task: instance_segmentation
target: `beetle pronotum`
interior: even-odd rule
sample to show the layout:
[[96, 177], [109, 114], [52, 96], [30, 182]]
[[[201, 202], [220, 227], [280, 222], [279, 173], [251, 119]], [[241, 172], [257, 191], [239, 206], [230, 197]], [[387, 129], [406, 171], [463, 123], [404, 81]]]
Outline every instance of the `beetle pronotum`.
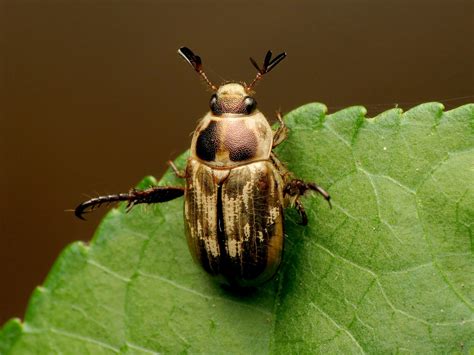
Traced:
[[330, 195], [316, 184], [293, 178], [276, 156], [272, 150], [286, 139], [288, 129], [278, 112], [279, 127], [273, 132], [265, 117], [256, 107], [256, 102], [252, 95], [252, 90], [258, 81], [287, 56], [284, 52], [272, 59], [272, 52], [268, 51], [261, 67], [250, 57], [251, 62], [257, 70], [257, 75], [249, 85], [232, 82], [217, 87], [210, 82], [202, 68], [201, 58], [185, 46], [177, 51], [194, 69], [214, 92], [210, 100], [210, 111], [202, 118], [193, 134], [190, 154], [184, 171], [180, 171], [173, 163], [169, 162], [176, 175], [185, 180], [185, 187], [157, 186], [142, 190], [133, 189], [127, 193], [97, 197], [84, 202], [75, 209], [76, 216], [82, 219], [83, 214], [105, 203], [127, 200], [129, 209], [137, 204], [165, 202], [185, 195], [184, 210], [185, 224], [188, 246], [193, 257], [208, 273], [233, 286], [245, 287], [261, 284], [274, 276], [281, 262], [284, 241], [283, 210], [289, 206], [295, 207], [301, 216], [301, 224], [306, 225], [308, 220], [300, 198], [306, 191], [311, 190], [320, 193], [329, 203]]

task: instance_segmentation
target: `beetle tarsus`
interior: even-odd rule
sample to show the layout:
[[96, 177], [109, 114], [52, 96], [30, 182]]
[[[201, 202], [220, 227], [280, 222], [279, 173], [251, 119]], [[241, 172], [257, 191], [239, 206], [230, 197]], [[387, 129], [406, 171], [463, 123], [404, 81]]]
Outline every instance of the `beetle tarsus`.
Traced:
[[308, 218], [304, 207], [300, 200], [297, 199], [295, 202], [295, 207], [301, 217], [301, 222], [299, 222], [300, 225], [305, 226], [308, 224]]
[[330, 208], [332, 209], [331, 198], [328, 192], [326, 192], [323, 188], [318, 185], [314, 183], [308, 183], [309, 188], [314, 191], [319, 193], [319, 194], [323, 196], [323, 197], [328, 203]]
[[83, 215], [92, 211], [104, 204], [108, 204], [123, 201], [128, 201], [125, 211], [129, 212], [135, 205], [144, 203], [148, 204], [166, 202], [181, 196], [184, 194], [184, 187], [156, 186], [143, 190], [133, 189], [126, 193], [102, 196], [90, 199], [82, 203], [75, 208], [75, 216], [85, 221]]
[[128, 199], [129, 194], [116, 194], [114, 195], [108, 195], [96, 197], [86, 201], [82, 203], [75, 208], [75, 215], [80, 219], [85, 220], [83, 215], [92, 211], [104, 204], [107, 204], [120, 201], [124, 201]]
[[299, 196], [304, 195], [306, 191], [311, 190], [317, 192], [323, 196], [330, 206], [332, 208], [330, 200], [330, 196], [328, 192], [327, 192], [321, 187], [315, 183], [307, 183], [302, 180], [298, 179], [294, 179], [287, 183], [284, 189], [284, 193], [290, 196]]
[[307, 183], [302, 180], [298, 179], [294, 179], [287, 183], [284, 189], [284, 194], [291, 197], [294, 202], [296, 208], [300, 214], [302, 218], [301, 225], [306, 225], [308, 221], [307, 222], [307, 217], [303, 206], [299, 199], [302, 196], [309, 190], [314, 191], [322, 195], [324, 199], [328, 202], [331, 209], [332, 207], [330, 200], [330, 196], [328, 192], [327, 192], [317, 184], [311, 182]]

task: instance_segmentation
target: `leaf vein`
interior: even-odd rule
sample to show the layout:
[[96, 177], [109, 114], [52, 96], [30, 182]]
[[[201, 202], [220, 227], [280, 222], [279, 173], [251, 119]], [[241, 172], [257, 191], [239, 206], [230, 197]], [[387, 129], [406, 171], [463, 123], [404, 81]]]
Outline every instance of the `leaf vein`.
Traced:
[[150, 349], [146, 348], [142, 346], [140, 346], [130, 342], [126, 342], [126, 345], [130, 348], [144, 352], [152, 354], [161, 354], [158, 352], [156, 352]]
[[354, 343], [361, 353], [365, 354], [365, 351], [349, 330], [340, 325], [331, 317], [313, 302], [310, 302], [310, 305], [317, 310], [328, 320], [339, 330], [345, 333]]
[[50, 328], [50, 332], [67, 337], [78, 340], [84, 341], [110, 350], [114, 352], [119, 353], [120, 349], [109, 344], [94, 338], [88, 337], [90, 336], [85, 336], [70, 332], [57, 328]]
[[130, 282], [130, 278], [125, 277], [113, 271], [107, 267], [91, 259], [87, 259], [87, 263], [94, 266], [108, 274], [126, 283]]

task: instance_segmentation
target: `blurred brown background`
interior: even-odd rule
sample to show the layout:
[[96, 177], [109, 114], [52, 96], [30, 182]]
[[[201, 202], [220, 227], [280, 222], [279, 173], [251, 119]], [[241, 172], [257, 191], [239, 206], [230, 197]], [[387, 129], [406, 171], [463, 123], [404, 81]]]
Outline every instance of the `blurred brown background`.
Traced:
[[74, 207], [89, 195], [126, 191], [148, 173], [158, 177], [165, 171], [167, 161], [189, 147], [190, 134], [199, 118], [208, 110], [209, 93], [194, 72], [176, 53], [178, 47], [185, 45], [196, 51], [203, 59], [208, 76], [217, 83], [223, 80], [251, 80], [256, 74], [247, 57], [252, 56], [261, 62], [267, 49], [288, 52], [288, 58], [257, 87], [257, 99], [260, 109], [270, 117], [278, 107], [286, 112], [302, 104], [314, 101], [325, 102], [331, 112], [348, 105], [365, 104], [372, 116], [399, 103], [404, 109], [426, 101], [441, 100], [448, 109], [474, 100], [474, 0], [412, 1], [374, 0], [266, 2], [248, 1], [163, 1], [159, 0], [19, 1], [0, 2], [0, 182], [2, 188], [0, 206], [0, 325], [13, 316], [22, 316], [33, 288], [42, 283], [58, 254], [72, 240], [89, 240], [106, 208], [90, 216], [84, 223], [65, 210]]

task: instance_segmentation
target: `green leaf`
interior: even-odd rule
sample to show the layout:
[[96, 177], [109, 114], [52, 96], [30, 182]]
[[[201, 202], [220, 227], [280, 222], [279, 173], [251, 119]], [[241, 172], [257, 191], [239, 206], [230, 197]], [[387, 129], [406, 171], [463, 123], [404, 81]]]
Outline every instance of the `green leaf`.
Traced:
[[[75, 242], [62, 253], [42, 287], [36, 289], [30, 301], [24, 323], [13, 319], [0, 330], [0, 353], [22, 354], [29, 353], [186, 353], [396, 353], [465, 353], [474, 348], [474, 273], [473, 250], [474, 192], [474, 105], [467, 105], [445, 113], [441, 104], [428, 103], [404, 112], [396, 108], [371, 119], [365, 118], [365, 108], [354, 107], [326, 116], [326, 108], [319, 104], [307, 104], [285, 116], [290, 132], [288, 139], [276, 153], [299, 178], [317, 182], [331, 193], [334, 208], [330, 209], [320, 196], [308, 196], [303, 200], [310, 219], [308, 228], [297, 225], [299, 217], [292, 209], [286, 215], [286, 245], [283, 265], [277, 277], [257, 290], [236, 294], [221, 288], [193, 263], [188, 251], [183, 230], [182, 199], [154, 206], [136, 207], [128, 215], [122, 206], [111, 211], [100, 225], [90, 245]], [[169, 171], [159, 184], [182, 184]], [[142, 187], [156, 183], [152, 177], [141, 182]], [[180, 167], [186, 163], [183, 156], [177, 160]]]

